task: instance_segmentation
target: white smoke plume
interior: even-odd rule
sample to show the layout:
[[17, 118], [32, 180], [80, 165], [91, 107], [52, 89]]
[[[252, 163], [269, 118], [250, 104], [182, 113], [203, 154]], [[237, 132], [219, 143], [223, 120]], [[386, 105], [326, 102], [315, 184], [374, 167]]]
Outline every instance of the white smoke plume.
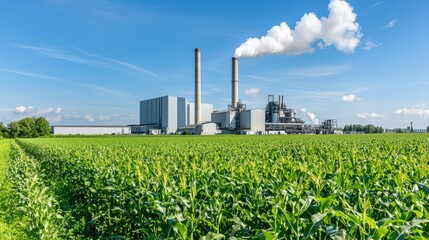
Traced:
[[312, 122], [313, 124], [318, 125], [319, 123], [319, 121], [316, 117], [314, 113], [308, 112], [307, 111], [307, 115]]
[[316, 43], [319, 48], [324, 48], [333, 45], [340, 51], [348, 53], [354, 52], [359, 43], [362, 36], [359, 25], [356, 21], [356, 15], [353, 11], [353, 7], [347, 2], [343, 0], [331, 0], [329, 7], [329, 17], [318, 18], [315, 13], [306, 13], [296, 24], [295, 28], [291, 29], [284, 21], [279, 25], [274, 26], [268, 31], [266, 35], [259, 38], [250, 38], [239, 46], [235, 51], [235, 57], [247, 57], [247, 58], [270, 54], [295, 54], [310, 53], [314, 51], [312, 45]]
[[301, 112], [306, 113], [307, 116], [314, 125], [319, 125], [319, 121], [316, 117], [314, 113], [310, 112], [307, 112], [306, 109], [302, 108], [301, 107]]

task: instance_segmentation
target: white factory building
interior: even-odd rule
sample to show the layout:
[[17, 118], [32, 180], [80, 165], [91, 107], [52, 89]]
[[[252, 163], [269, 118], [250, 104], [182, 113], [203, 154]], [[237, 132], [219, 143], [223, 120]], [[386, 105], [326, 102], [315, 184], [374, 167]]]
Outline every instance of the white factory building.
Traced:
[[52, 130], [54, 135], [114, 135], [124, 135], [131, 134], [131, 127], [129, 126], [78, 126], [80, 125], [70, 126], [59, 125], [57, 126], [52, 126]]
[[245, 132], [250, 134], [254, 134], [265, 131], [265, 112], [260, 109], [252, 109], [250, 110], [243, 110], [238, 112], [236, 111], [217, 111], [212, 113], [212, 122], [216, 123], [221, 130], [228, 131], [236, 131]]
[[[155, 129], [159, 129], [164, 134], [171, 134], [176, 133], [178, 129], [187, 126], [194, 125], [195, 113], [194, 104], [188, 102], [184, 97], [168, 96], [164, 96], [151, 99], [144, 100], [140, 102], [140, 125], [132, 126], [133, 133], [149, 133], [150, 130]], [[213, 104], [202, 104], [201, 105], [201, 123], [211, 121], [211, 114], [213, 111]]]

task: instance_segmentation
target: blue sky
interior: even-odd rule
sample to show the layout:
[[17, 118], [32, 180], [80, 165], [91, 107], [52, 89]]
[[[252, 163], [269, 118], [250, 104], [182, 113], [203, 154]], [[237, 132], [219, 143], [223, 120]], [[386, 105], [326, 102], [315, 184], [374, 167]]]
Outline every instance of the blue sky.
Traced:
[[[201, 48], [203, 102], [214, 104], [215, 109], [224, 109], [230, 101], [231, 59], [238, 47], [250, 38], [260, 39], [273, 27], [285, 22], [292, 30], [305, 14], [313, 13], [316, 20], [330, 15], [330, 0], [248, 1], [182, 1], [39, 0], [35, 1], [1, 1], [0, 9], [0, 121], [6, 123], [28, 116], [45, 116], [54, 124], [138, 124], [139, 100], [166, 95], [182, 96], [193, 102], [194, 60], [194, 48]], [[265, 108], [268, 94], [283, 95], [288, 106], [295, 109], [299, 116], [310, 123], [306, 113], [311, 112], [321, 121], [332, 118], [337, 119], [340, 126], [353, 123], [381, 125], [388, 128], [405, 127], [413, 120], [415, 128], [426, 128], [429, 124], [429, 43], [429, 29], [426, 12], [429, 7], [428, 0], [347, 0], [357, 18], [358, 30], [353, 33], [359, 43], [347, 51], [334, 44], [327, 44], [326, 36], [311, 42], [304, 51], [297, 53], [282, 51], [272, 54], [264, 53], [255, 57], [239, 59], [239, 97], [250, 108]]]

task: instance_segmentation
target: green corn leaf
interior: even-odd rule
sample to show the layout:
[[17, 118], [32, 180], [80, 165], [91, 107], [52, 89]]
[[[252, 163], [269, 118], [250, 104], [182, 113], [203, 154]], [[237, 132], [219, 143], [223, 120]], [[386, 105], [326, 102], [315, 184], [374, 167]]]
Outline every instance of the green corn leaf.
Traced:
[[217, 233], [209, 232], [208, 234], [200, 238], [200, 240], [209, 240], [224, 239], [225, 237], [225, 235]]
[[313, 215], [312, 216], [312, 223], [307, 225], [305, 229], [304, 230], [304, 239], [307, 239], [316, 231], [323, 221], [323, 220], [326, 216], [326, 213], [318, 213]]

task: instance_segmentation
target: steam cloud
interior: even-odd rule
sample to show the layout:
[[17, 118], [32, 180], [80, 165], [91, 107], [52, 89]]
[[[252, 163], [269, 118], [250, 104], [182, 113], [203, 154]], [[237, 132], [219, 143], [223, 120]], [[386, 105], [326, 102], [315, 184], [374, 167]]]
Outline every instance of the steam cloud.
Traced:
[[307, 116], [311, 121], [314, 125], [318, 125], [319, 124], [319, 120], [316, 118], [315, 114], [311, 112], [307, 112], [306, 109], [302, 108], [301, 109], [301, 110], [304, 114], [305, 112]]
[[306, 13], [296, 24], [295, 29], [291, 29], [284, 21], [279, 25], [274, 26], [268, 31], [266, 35], [259, 38], [250, 38], [239, 46], [235, 51], [235, 57], [247, 57], [247, 58], [270, 54], [295, 54], [310, 53], [314, 51], [312, 44], [316, 42], [319, 48], [324, 48], [333, 45], [340, 51], [348, 53], [354, 52], [359, 43], [362, 36], [359, 25], [356, 21], [356, 15], [353, 11], [353, 7], [347, 2], [343, 0], [331, 0], [329, 7], [329, 17], [318, 18], [315, 13]]

